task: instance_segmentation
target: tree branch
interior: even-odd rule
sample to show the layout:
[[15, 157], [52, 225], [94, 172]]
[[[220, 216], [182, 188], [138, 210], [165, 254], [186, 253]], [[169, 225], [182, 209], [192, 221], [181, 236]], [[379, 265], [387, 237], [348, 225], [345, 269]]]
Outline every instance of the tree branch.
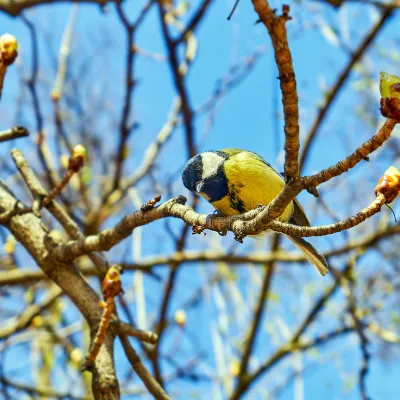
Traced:
[[126, 336], [120, 335], [120, 340], [124, 349], [126, 355], [132, 367], [141, 379], [150, 393], [158, 400], [171, 400], [156, 380], [152, 377], [143, 364], [140, 358], [136, 352], [130, 344], [128, 339]]
[[[91, 336], [95, 335], [98, 324], [101, 319], [101, 310], [98, 305], [99, 297], [78, 271], [75, 265], [49, 258], [48, 255], [52, 247], [56, 246], [43, 222], [31, 212], [26, 214], [15, 216], [5, 224], [7, 228], [31, 255], [40, 267], [63, 291], [80, 311], [86, 320], [91, 330]], [[105, 346], [102, 347], [94, 368], [92, 385], [95, 398], [102, 399], [105, 392], [107, 399], [119, 399], [119, 388], [114, 368], [113, 357], [113, 346], [114, 334], [111, 329], [106, 337]], [[5, 190], [3, 185], [0, 185], [0, 212], [4, 212], [21, 206], [14, 196], [9, 190]]]
[[0, 142], [3, 142], [15, 139], [29, 136], [29, 131], [25, 128], [21, 126], [16, 126], [12, 128], [4, 131], [0, 131]]
[[290, 48], [288, 43], [286, 27], [286, 22], [290, 19], [289, 14], [289, 6], [283, 6], [283, 14], [279, 17], [275, 11], [270, 8], [268, 1], [264, 0], [252, 0], [253, 6], [260, 19], [267, 29], [271, 38], [274, 50], [276, 63], [278, 67], [284, 114], [285, 126], [285, 161], [284, 170], [286, 179], [295, 178], [299, 178], [299, 166], [298, 161], [300, 145], [299, 140], [299, 121], [298, 100], [295, 75]]
[[0, 0], [0, 11], [4, 12], [12, 16], [16, 16], [26, 9], [40, 5], [48, 4], [65, 3], [69, 3], [73, 2], [80, 3], [91, 3], [103, 6], [108, 3], [113, 2], [118, 2], [121, 0]]

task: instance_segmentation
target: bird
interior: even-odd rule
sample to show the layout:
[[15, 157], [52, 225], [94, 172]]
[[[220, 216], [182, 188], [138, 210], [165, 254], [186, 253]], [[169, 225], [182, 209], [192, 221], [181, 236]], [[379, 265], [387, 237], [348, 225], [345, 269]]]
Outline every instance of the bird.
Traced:
[[[281, 191], [285, 185], [283, 178], [269, 163], [256, 153], [241, 149], [227, 148], [222, 150], [211, 150], [196, 155], [187, 162], [182, 171], [182, 180], [184, 185], [189, 191], [197, 193], [207, 200], [217, 211], [220, 216], [231, 216], [241, 214], [256, 208], [260, 205], [267, 206]], [[291, 236], [286, 236], [301, 250], [306, 258], [317, 270], [322, 276], [328, 272], [328, 265], [326, 259], [307, 241], [301, 237]], [[277, 220], [301, 226], [310, 226], [310, 222], [298, 200], [294, 198]]]

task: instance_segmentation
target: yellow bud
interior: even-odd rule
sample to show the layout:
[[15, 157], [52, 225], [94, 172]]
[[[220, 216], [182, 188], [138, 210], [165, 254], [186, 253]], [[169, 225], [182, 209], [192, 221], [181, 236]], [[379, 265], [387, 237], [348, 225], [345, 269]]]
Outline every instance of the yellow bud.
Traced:
[[232, 361], [229, 367], [229, 371], [231, 376], [233, 377], [237, 377], [239, 375], [240, 371], [240, 362], [237, 360], [233, 360], [235, 361]]
[[117, 203], [121, 197], [122, 196], [122, 192], [120, 190], [116, 190], [110, 195], [108, 203], [112, 205], [113, 204]]
[[181, 17], [185, 15], [188, 11], [190, 7], [190, 5], [188, 1], [184, 0], [174, 9], [174, 15], [177, 17]]
[[86, 155], [86, 150], [84, 146], [80, 144], [74, 147], [71, 157], [69, 159], [68, 168], [74, 172], [78, 172], [83, 166], [85, 161]]
[[75, 348], [71, 351], [70, 355], [72, 362], [77, 363], [75, 364], [79, 364], [81, 363], [83, 359], [83, 355], [81, 350], [79, 348]]
[[86, 157], [86, 150], [84, 146], [80, 144], [79, 144], [75, 146], [72, 153], [72, 157], [76, 158], [77, 157], [82, 157], [84, 160]]
[[382, 98], [396, 98], [400, 99], [400, 78], [394, 75], [389, 74], [385, 72], [381, 72], [380, 77], [380, 91]]
[[49, 236], [57, 243], [61, 243], [63, 241], [64, 237], [63, 233], [61, 231], [57, 230], [52, 230], [51, 232], [50, 230]]
[[14, 253], [16, 244], [17, 243], [15, 237], [10, 235], [11, 236], [8, 236], [6, 241], [4, 245], [4, 251], [9, 255]]
[[392, 166], [385, 171], [384, 175], [380, 179], [375, 189], [375, 195], [383, 194], [386, 198], [386, 203], [392, 203], [398, 195], [400, 191], [400, 171], [396, 167]]
[[56, 102], [60, 100], [61, 94], [59, 90], [57, 89], [53, 89], [51, 93], [51, 98], [53, 102]]
[[175, 317], [174, 315], [175, 322], [178, 326], [183, 327], [187, 326], [186, 325], [186, 314], [184, 310], [180, 309], [175, 312]]
[[7, 66], [13, 63], [15, 60], [18, 54], [18, 42], [14, 36], [10, 34], [3, 34], [0, 38], [0, 46], [1, 62]]
[[35, 316], [32, 320], [31, 325], [33, 328], [40, 328], [42, 326], [44, 321], [43, 317], [39, 316]]

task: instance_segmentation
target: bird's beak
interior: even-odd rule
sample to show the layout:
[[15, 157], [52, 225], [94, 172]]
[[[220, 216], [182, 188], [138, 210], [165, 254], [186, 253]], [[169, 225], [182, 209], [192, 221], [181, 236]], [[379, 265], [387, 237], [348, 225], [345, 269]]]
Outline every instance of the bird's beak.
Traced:
[[203, 182], [204, 181], [200, 181], [196, 183], [196, 191], [197, 193], [201, 193], [204, 185]]

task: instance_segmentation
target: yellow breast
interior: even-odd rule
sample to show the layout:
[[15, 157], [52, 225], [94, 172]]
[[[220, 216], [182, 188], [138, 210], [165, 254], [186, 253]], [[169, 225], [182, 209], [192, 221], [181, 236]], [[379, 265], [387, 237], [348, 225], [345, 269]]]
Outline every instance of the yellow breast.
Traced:
[[[241, 151], [225, 161], [224, 166], [225, 173], [228, 180], [229, 194], [220, 200], [211, 204], [221, 213], [229, 216], [239, 214], [256, 208], [259, 203], [266, 206], [280, 193], [284, 186], [284, 182], [280, 175], [254, 154], [246, 151]], [[293, 205], [291, 202], [279, 219], [282, 221], [288, 221], [293, 213]]]

